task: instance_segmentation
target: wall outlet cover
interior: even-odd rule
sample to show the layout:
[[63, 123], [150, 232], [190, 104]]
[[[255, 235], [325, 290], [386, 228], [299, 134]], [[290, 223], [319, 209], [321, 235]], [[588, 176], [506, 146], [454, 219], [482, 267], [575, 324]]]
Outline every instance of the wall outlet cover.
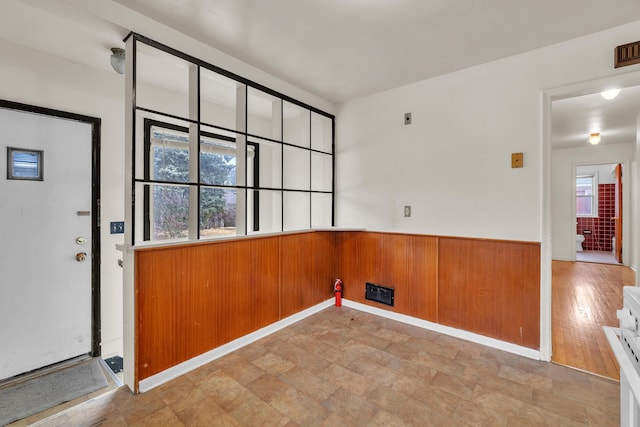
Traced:
[[110, 222], [110, 234], [123, 234], [124, 232], [124, 221], [119, 221], [115, 222]]

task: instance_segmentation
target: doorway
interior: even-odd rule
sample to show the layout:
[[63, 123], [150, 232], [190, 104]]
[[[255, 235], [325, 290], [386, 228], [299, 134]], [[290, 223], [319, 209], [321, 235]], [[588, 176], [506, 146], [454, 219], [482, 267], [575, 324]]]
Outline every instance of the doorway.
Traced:
[[[577, 246], [579, 235], [597, 234], [596, 223], [581, 224], [578, 214], [578, 178], [590, 175], [581, 166], [609, 164], [612, 170], [619, 164], [618, 172], [628, 172], [635, 153], [638, 106], [640, 87], [621, 84], [622, 90], [615, 100], [606, 100], [599, 90], [610, 87], [611, 82], [600, 81], [580, 84], [570, 88], [560, 89], [548, 98], [548, 143], [545, 148], [549, 152], [550, 170], [546, 201], [549, 214], [545, 229], [549, 267], [552, 273], [548, 283], [548, 297], [544, 288], [542, 301], [549, 301], [549, 357], [552, 361], [614, 378], [617, 366], [602, 332], [602, 326], [616, 326], [615, 310], [622, 308], [622, 286], [635, 284], [633, 271], [617, 262], [613, 265], [579, 262]], [[607, 236], [591, 242], [594, 246], [586, 246], [608, 254], [613, 259], [613, 243], [605, 244], [605, 238], [613, 239], [614, 230], [619, 232], [622, 243], [615, 249], [621, 252], [623, 264], [629, 264], [629, 235], [630, 222], [629, 207], [632, 195], [628, 183], [614, 191], [621, 199], [614, 202], [620, 214], [603, 213], [601, 220], [607, 223]], [[605, 183], [615, 186], [615, 180], [611, 176], [611, 169], [600, 173], [600, 177], [610, 179]], [[585, 217], [599, 217], [598, 206], [592, 199], [593, 213]], [[592, 187], [592, 196], [599, 197], [597, 184]], [[599, 139], [591, 142], [590, 134], [598, 133]], [[621, 203], [623, 193], [626, 198], [625, 203]]]
[[591, 262], [609, 264], [622, 264], [622, 224], [623, 218], [622, 207], [623, 203], [622, 182], [622, 163], [610, 163], [608, 164], [596, 164], [580, 165], [576, 167], [575, 177], [576, 187], [576, 207], [575, 211], [576, 233], [576, 249], [575, 260], [581, 262]]
[[6, 327], [0, 328], [0, 340], [3, 344], [3, 362], [0, 368], [0, 381], [80, 356], [100, 356], [100, 235], [99, 231], [100, 119], [56, 110], [0, 100], [0, 128], [2, 132], [0, 155], [7, 157], [0, 164], [7, 170], [0, 172], [0, 192], [4, 200], [0, 207], [0, 269], [3, 273], [0, 282], [0, 322]]

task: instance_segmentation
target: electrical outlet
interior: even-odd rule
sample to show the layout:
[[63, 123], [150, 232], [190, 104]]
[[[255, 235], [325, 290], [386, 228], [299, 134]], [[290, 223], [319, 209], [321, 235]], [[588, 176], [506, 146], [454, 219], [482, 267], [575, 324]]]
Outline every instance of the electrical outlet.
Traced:
[[412, 117], [410, 112], [404, 114], [404, 124], [407, 125], [411, 124], [412, 120]]
[[405, 205], [404, 208], [404, 217], [411, 217], [411, 206], [409, 205]]
[[123, 234], [124, 232], [124, 221], [118, 221], [116, 222], [110, 222], [110, 233], [113, 234]]

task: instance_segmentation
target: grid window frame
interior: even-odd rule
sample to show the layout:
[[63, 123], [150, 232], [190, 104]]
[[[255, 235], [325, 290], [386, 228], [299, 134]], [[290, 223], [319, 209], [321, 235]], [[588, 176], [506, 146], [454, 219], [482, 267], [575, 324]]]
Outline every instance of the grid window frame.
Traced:
[[[280, 225], [280, 230], [270, 230], [266, 232], [285, 232], [284, 217], [295, 213], [288, 212], [284, 195], [293, 192], [308, 193], [308, 218], [299, 222], [308, 224], [296, 230], [312, 229], [315, 218], [320, 218], [323, 226], [334, 226], [335, 116], [311, 106], [138, 34], [130, 33], [125, 40], [133, 45], [132, 87], [127, 87], [134, 94], [132, 102], [131, 166], [132, 170], [131, 245], [153, 241], [150, 235], [149, 190], [140, 192], [139, 187], [146, 188], [152, 185], [185, 185], [193, 189], [190, 194], [198, 200], [189, 211], [190, 223], [201, 218], [201, 203], [200, 196], [203, 188], [219, 188], [236, 191], [244, 199], [238, 205], [237, 217], [244, 223], [236, 237], [260, 234], [260, 192], [280, 193], [280, 218], [272, 219]], [[136, 52], [139, 44], [144, 45], [145, 50], [156, 49], [164, 55], [172, 55], [189, 65], [189, 76], [196, 75], [197, 87], [189, 90], [190, 105], [198, 105], [195, 109], [190, 106], [189, 117], [169, 113], [153, 105], [137, 105], [135, 95], [137, 82], [136, 69]], [[154, 180], [150, 172], [149, 146], [147, 125], [148, 121], [164, 126], [175, 127], [171, 122], [178, 121], [189, 125], [189, 134], [199, 135], [197, 144], [190, 144], [198, 147], [197, 154], [188, 154], [190, 159], [198, 159], [197, 167], [191, 166], [187, 182], [169, 182], [162, 180]], [[203, 69], [209, 74], [216, 73], [224, 78], [235, 82], [244, 98], [239, 97], [236, 114], [245, 116], [236, 121], [235, 129], [199, 120], [202, 101], [200, 97], [200, 74]], [[238, 181], [233, 185], [203, 183], [200, 171], [201, 142], [200, 137], [207, 134], [202, 128], [215, 130], [213, 137], [231, 140], [236, 144], [236, 156], [242, 156], [238, 170]], [[250, 91], [260, 91], [275, 99], [272, 114], [272, 121], [279, 120], [279, 129], [269, 136], [264, 133], [255, 134], [248, 131], [249, 116], [247, 112], [248, 95]], [[267, 141], [280, 150], [279, 181], [274, 179], [275, 185], [260, 179], [260, 165], [268, 153], [260, 160], [260, 145], [251, 139]], [[284, 178], [292, 166], [285, 164], [284, 153], [287, 147], [305, 150], [308, 161], [304, 176], [305, 184], [301, 186], [285, 185]], [[304, 138], [308, 140], [305, 147], [284, 141], [284, 105], [289, 107], [294, 106], [301, 112], [300, 128]], [[312, 184], [313, 176], [312, 158], [315, 152], [331, 158], [331, 178], [330, 191], [326, 182], [320, 189]], [[319, 195], [323, 196], [324, 204], [316, 209], [322, 209], [323, 215], [314, 214], [313, 202]], [[139, 119], [144, 119], [144, 141], [136, 141], [137, 131], [136, 126], [140, 126]], [[201, 240], [199, 225], [194, 233], [190, 232], [186, 241]], [[324, 140], [319, 149], [312, 141], [316, 134], [324, 135]], [[136, 153], [140, 154], [141, 142], [143, 155], [148, 157], [136, 164]], [[142, 199], [144, 206], [141, 216], [136, 206], [136, 201]], [[327, 213], [326, 198], [331, 197], [331, 212]], [[319, 121], [323, 124], [323, 129], [312, 129]], [[143, 231], [141, 237], [136, 232], [142, 222]], [[145, 172], [139, 177], [140, 164]]]

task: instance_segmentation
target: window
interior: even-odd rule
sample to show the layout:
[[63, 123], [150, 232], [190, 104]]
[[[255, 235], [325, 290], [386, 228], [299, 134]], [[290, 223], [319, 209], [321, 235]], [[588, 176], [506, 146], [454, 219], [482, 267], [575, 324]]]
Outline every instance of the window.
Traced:
[[43, 150], [29, 150], [11, 147], [7, 147], [7, 179], [26, 180], [30, 180], [43, 181]]
[[[145, 214], [144, 241], [188, 238], [190, 186], [198, 187], [199, 233], [201, 237], [226, 237], [236, 235], [236, 209], [237, 201], [236, 176], [236, 145], [234, 139], [227, 136], [201, 132], [199, 150], [199, 182], [190, 184], [190, 173], [189, 133], [187, 128], [148, 119], [145, 122], [145, 175], [150, 183], [145, 186], [144, 197]], [[257, 155], [257, 146], [248, 144], [248, 157], [252, 160], [249, 178], [251, 183], [258, 174], [259, 162], [252, 162]], [[254, 201], [254, 212], [259, 208], [259, 201]], [[257, 231], [255, 224], [252, 228]]]
[[576, 215], [580, 217], [597, 217], [597, 179], [596, 175], [582, 175], [576, 177]]
[[134, 62], [127, 89], [131, 93], [132, 131], [127, 141], [132, 166], [131, 219], [132, 245], [147, 241], [192, 240], [308, 229], [333, 226], [334, 117], [313, 107], [132, 32], [126, 41]]

